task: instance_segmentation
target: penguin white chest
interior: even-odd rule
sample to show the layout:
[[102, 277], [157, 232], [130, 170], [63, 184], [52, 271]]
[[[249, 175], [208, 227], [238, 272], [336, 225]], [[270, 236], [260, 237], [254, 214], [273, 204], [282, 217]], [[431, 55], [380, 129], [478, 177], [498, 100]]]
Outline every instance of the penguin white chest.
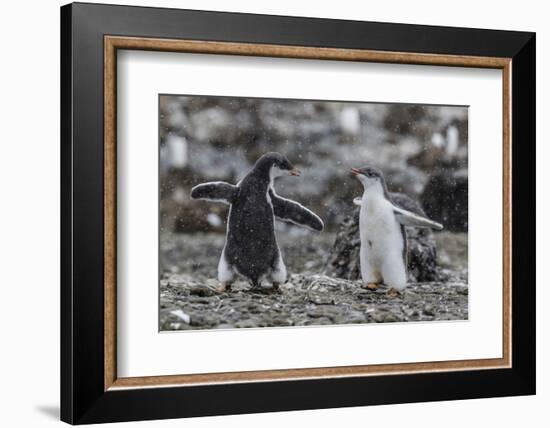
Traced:
[[384, 255], [393, 252], [396, 250], [401, 251], [403, 245], [400, 225], [396, 220], [391, 205], [384, 200], [380, 198], [380, 200], [372, 200], [362, 206], [360, 216], [360, 224], [361, 242], [366, 244], [371, 250], [371, 255], [375, 258], [384, 258]]
[[403, 257], [404, 241], [400, 224], [396, 220], [391, 203], [381, 196], [376, 196], [362, 199], [359, 224], [360, 228], [361, 247], [360, 256], [361, 270], [363, 281], [371, 283], [385, 282], [388, 286], [398, 289], [403, 289], [406, 285], [406, 268]]

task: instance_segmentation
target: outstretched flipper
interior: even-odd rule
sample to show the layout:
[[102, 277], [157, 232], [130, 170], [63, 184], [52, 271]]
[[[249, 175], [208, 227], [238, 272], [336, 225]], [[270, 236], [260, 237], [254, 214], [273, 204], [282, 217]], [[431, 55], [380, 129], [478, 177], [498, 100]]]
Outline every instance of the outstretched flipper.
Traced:
[[279, 220], [288, 222], [317, 231], [322, 231], [324, 226], [322, 220], [314, 213], [300, 204], [294, 201], [280, 197], [275, 193], [273, 189], [269, 189], [269, 194], [273, 207], [274, 214]]
[[191, 193], [191, 197], [194, 199], [201, 199], [228, 204], [232, 204], [238, 194], [238, 187], [225, 182], [210, 182], [206, 183], [200, 184], [192, 188]]
[[394, 213], [397, 220], [401, 225], [415, 227], [430, 228], [438, 230], [443, 230], [443, 225], [434, 221], [427, 219], [427, 218], [407, 210], [398, 207], [394, 205], [393, 206]]

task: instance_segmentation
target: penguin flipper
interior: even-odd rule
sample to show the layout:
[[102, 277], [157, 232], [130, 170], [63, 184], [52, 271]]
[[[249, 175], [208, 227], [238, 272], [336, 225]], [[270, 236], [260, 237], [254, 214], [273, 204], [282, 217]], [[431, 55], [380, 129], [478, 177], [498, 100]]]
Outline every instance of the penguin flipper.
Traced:
[[273, 189], [269, 189], [269, 193], [275, 217], [282, 221], [288, 222], [317, 231], [322, 231], [324, 227], [323, 221], [314, 213], [297, 202], [287, 199], [281, 197], [274, 192]]
[[224, 182], [209, 182], [200, 184], [192, 188], [191, 193], [191, 199], [201, 199], [228, 204], [232, 204], [238, 193], [238, 187], [234, 185]]
[[404, 209], [397, 207], [394, 204], [393, 208], [394, 214], [397, 220], [401, 225], [405, 226], [426, 228], [430, 228], [438, 230], [443, 230], [443, 225], [439, 223], [426, 218], [420, 215]]

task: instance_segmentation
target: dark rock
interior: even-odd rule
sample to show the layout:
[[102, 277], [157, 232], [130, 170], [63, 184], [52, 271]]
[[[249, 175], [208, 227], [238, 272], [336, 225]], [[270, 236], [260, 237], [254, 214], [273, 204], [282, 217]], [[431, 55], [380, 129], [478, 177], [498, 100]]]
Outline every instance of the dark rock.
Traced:
[[432, 281], [440, 280], [437, 267], [437, 260], [436, 245], [431, 230], [427, 229], [413, 228], [406, 228], [407, 238], [408, 260], [408, 270], [409, 280], [417, 282]]
[[346, 218], [343, 222], [337, 235], [326, 265], [326, 273], [333, 276], [351, 280], [355, 280], [361, 278], [360, 269], [360, 260], [359, 255], [360, 245], [360, 241], [358, 217], [359, 209], [357, 209], [352, 216]]
[[[352, 215], [343, 222], [337, 235], [326, 265], [326, 273], [336, 277], [352, 280], [361, 279], [360, 266], [359, 208], [357, 208]], [[438, 281], [438, 277], [436, 245], [431, 230], [422, 228], [406, 228], [408, 256], [408, 266], [409, 282]], [[402, 194], [393, 193], [389, 194], [395, 204], [405, 209], [415, 212], [422, 212], [420, 206], [410, 198]]]
[[457, 287], [456, 289], [456, 293], [462, 295], [467, 296], [469, 294], [467, 285], [463, 287]]
[[430, 218], [442, 223], [447, 231], [462, 232], [468, 232], [468, 179], [467, 170], [460, 170], [446, 170], [433, 174], [430, 178], [421, 196], [421, 202], [427, 214]]
[[217, 295], [216, 290], [210, 287], [202, 285], [198, 285], [189, 288], [189, 294], [194, 296], [203, 297], [211, 297]]

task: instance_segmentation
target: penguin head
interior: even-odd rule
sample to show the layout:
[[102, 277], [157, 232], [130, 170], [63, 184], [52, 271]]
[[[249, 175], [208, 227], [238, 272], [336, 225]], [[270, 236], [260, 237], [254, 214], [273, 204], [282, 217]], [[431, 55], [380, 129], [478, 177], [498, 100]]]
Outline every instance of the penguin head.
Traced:
[[377, 184], [380, 184], [383, 188], [385, 184], [383, 174], [380, 170], [374, 167], [366, 166], [358, 168], [351, 168], [351, 174], [357, 178], [363, 185], [365, 189]]
[[294, 176], [300, 176], [300, 171], [294, 167], [287, 157], [279, 153], [273, 152], [269, 152], [260, 157], [256, 163], [254, 169], [268, 172], [271, 180], [278, 177], [287, 175]]

